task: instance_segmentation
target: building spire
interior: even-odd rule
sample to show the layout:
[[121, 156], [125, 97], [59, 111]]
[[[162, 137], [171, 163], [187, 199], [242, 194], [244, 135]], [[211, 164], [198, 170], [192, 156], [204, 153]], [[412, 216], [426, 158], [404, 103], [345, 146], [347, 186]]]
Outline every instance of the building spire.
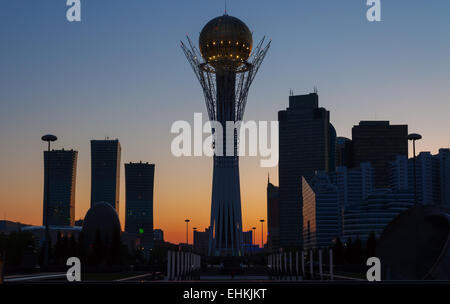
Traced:
[[268, 184], [270, 184], [270, 173], [268, 171]]

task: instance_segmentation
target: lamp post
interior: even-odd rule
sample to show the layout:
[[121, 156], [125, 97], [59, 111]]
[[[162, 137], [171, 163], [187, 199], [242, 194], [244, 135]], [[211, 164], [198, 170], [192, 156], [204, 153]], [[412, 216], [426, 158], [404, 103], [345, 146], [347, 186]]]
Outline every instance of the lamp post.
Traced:
[[186, 224], [186, 242], [187, 246], [189, 245], [188, 238], [188, 227], [190, 220], [188, 219], [185, 220]]
[[416, 182], [417, 184], [416, 177], [416, 161], [415, 142], [418, 140], [422, 139], [422, 137], [420, 134], [412, 133], [407, 136], [407, 138], [408, 140], [413, 142], [413, 167], [414, 185], [414, 203], [417, 204], [417, 187]]
[[263, 237], [264, 236], [263, 229], [264, 221], [266, 220], [262, 219], [260, 220], [261, 224], [262, 231], [261, 234], [261, 246], [262, 250], [264, 248]]
[[[49, 206], [50, 186], [49, 188], [50, 180], [50, 163], [51, 165], [50, 159], [51, 143], [57, 140], [56, 136], [50, 134], [42, 136], [41, 140], [48, 143], [47, 165], [46, 172], [46, 188], [45, 193], [46, 191], [44, 206], [44, 217], [45, 229], [44, 252], [44, 266], [48, 266], [49, 250], [49, 225], [48, 220], [49, 210]], [[45, 156], [44, 159], [45, 161]]]

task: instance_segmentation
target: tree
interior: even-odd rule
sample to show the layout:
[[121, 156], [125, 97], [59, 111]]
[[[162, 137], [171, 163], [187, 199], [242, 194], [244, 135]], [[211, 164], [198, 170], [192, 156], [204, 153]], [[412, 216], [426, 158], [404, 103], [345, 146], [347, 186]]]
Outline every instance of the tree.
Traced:
[[353, 264], [358, 264], [358, 265], [362, 263], [363, 255], [362, 243], [359, 237], [357, 237], [353, 245], [352, 253], [353, 259]]
[[62, 235], [60, 231], [58, 231], [57, 238], [56, 242], [53, 249], [54, 253], [55, 261], [57, 264], [60, 264], [62, 259], [63, 259], [63, 248]]
[[374, 232], [370, 232], [369, 236], [366, 243], [366, 254], [367, 258], [374, 257], [376, 256], [376, 236]]
[[349, 237], [346, 243], [345, 242], [344, 258], [346, 262], [351, 264], [353, 259], [353, 248], [352, 239], [350, 238]]
[[8, 235], [4, 234], [0, 234], [0, 252], [3, 256], [5, 265], [15, 266], [19, 266], [22, 261], [25, 252], [30, 251], [34, 251], [36, 248], [35, 240], [33, 234], [29, 232], [20, 231], [14, 232]]
[[334, 263], [338, 265], [343, 264], [344, 262], [344, 248], [340, 238], [337, 238], [333, 246], [333, 253]]

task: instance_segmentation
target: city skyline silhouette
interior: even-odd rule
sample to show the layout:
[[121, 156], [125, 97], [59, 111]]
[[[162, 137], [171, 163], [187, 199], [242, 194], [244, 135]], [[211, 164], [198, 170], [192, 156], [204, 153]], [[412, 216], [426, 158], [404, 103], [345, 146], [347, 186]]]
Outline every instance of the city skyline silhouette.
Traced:
[[[202, 1], [198, 6], [180, 1], [176, 3], [177, 9], [168, 4], [110, 1], [107, 6], [93, 2], [83, 2], [84, 14], [81, 24], [67, 24], [64, 3], [8, 2], [0, 3], [0, 61], [4, 67], [0, 72], [1, 129], [0, 174], [0, 218], [39, 226], [42, 221], [43, 181], [43, 151], [45, 147], [39, 136], [49, 133], [59, 136], [53, 149], [75, 149], [78, 155], [75, 220], [84, 217], [90, 205], [90, 139], [119, 138], [122, 146], [121, 172], [125, 163], [141, 161], [155, 163], [154, 227], [163, 229], [167, 240], [177, 243], [185, 240], [185, 217], [201, 230], [209, 226], [212, 167], [211, 158], [174, 158], [170, 152], [170, 126], [176, 119], [191, 120], [193, 111], [206, 113], [200, 88], [178, 45], [178, 40], [188, 33], [196, 42], [200, 28], [210, 19], [223, 13], [223, 3]], [[331, 3], [327, 1], [308, 1], [277, 6], [272, 1], [257, 1], [262, 10], [253, 11], [251, 7], [256, 1], [245, 3], [229, 0], [227, 12], [246, 21], [257, 41], [266, 33], [274, 42], [249, 94], [246, 120], [276, 120], [278, 111], [288, 107], [289, 88], [296, 94], [308, 94], [317, 85], [321, 104], [330, 111], [330, 120], [337, 129], [338, 136], [351, 137], [351, 128], [362, 120], [388, 120], [395, 124], [407, 124], [412, 132], [418, 132], [424, 136], [416, 151], [431, 151], [434, 155], [440, 147], [448, 147], [450, 80], [450, 41], [446, 32], [450, 25], [447, 15], [450, 5], [447, 1], [438, 1], [434, 7], [425, 7], [417, 1], [383, 3], [383, 23], [373, 25], [365, 20], [366, 3]], [[243, 157], [240, 164], [243, 223], [243, 231], [259, 226], [259, 219], [266, 218], [266, 185], [268, 172], [273, 183], [278, 185], [278, 168], [260, 168], [259, 158]], [[121, 180], [119, 217], [124, 228], [125, 184], [123, 172]]]

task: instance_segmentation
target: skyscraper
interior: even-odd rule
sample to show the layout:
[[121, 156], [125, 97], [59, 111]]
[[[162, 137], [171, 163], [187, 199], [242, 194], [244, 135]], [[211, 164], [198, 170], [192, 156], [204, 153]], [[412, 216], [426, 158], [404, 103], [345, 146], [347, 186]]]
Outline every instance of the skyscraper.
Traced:
[[[43, 221], [43, 225], [46, 225], [45, 211], [46, 209], [45, 202], [47, 202], [47, 195], [49, 195], [48, 205], [49, 203], [48, 216], [48, 224], [54, 226], [74, 226], [75, 208], [75, 193], [76, 181], [77, 151], [62, 149], [64, 150], [53, 150], [49, 152], [47, 151], [44, 152], [44, 204], [43, 208], [44, 212]], [[47, 192], [47, 181], [49, 182], [48, 193]], [[49, 170], [49, 181], [47, 178], [47, 173]]]
[[263, 46], [264, 38], [254, 49], [252, 33], [245, 23], [235, 17], [226, 14], [216, 17], [208, 22], [201, 31], [199, 39], [199, 52], [188, 37], [189, 47], [182, 42], [181, 46], [202, 87], [210, 120], [220, 123], [222, 131], [219, 137], [218, 127], [214, 127], [214, 158], [211, 209], [209, 255], [218, 256], [228, 255], [235, 256], [242, 255], [243, 251], [242, 217], [239, 172], [238, 141], [239, 134], [236, 129], [227, 132], [226, 127], [227, 122], [235, 123], [242, 121], [249, 89], [270, 45]]
[[331, 181], [327, 173], [323, 171], [318, 171], [314, 177], [309, 182], [302, 176], [303, 215], [303, 245], [305, 249], [318, 248], [326, 248], [331, 245], [333, 240], [341, 235], [341, 226], [340, 222], [341, 218], [337, 187]]
[[343, 231], [343, 239], [347, 241], [350, 237], [353, 241], [358, 238], [363, 241], [366, 241], [371, 232], [375, 233], [377, 239], [386, 226], [398, 215], [402, 212], [408, 209], [414, 205], [414, 194], [411, 192], [395, 192], [390, 189], [378, 189], [373, 192], [363, 201], [357, 204], [351, 205], [345, 208], [344, 212]]
[[302, 228], [303, 224], [302, 211], [302, 176], [309, 180], [317, 170], [329, 171], [330, 154], [330, 130], [329, 111], [323, 108], [319, 108], [318, 93], [312, 93], [307, 95], [289, 96], [289, 107], [285, 110], [279, 111], [278, 115], [279, 125], [279, 172], [280, 246], [284, 248], [298, 248], [302, 246]]
[[439, 149], [439, 154], [436, 156], [438, 160], [439, 171], [440, 189], [440, 202], [443, 207], [450, 208], [450, 149]]
[[389, 121], [361, 121], [359, 125], [352, 127], [353, 157], [353, 165], [358, 167], [361, 162], [370, 162], [374, 169], [374, 179], [376, 188], [387, 188], [389, 185], [389, 163], [395, 160], [397, 155], [408, 155], [408, 143], [407, 139], [408, 129], [408, 125], [390, 125]]
[[[433, 155], [429, 152], [421, 152], [416, 158], [416, 180], [417, 202], [424, 205], [435, 204], [444, 206], [449, 206], [450, 188], [449, 184], [450, 168], [450, 149], [439, 149], [439, 154]], [[407, 159], [405, 155], [398, 155], [394, 161], [390, 162], [390, 184], [391, 188], [397, 191], [405, 191], [414, 192], [414, 158]]]
[[125, 164], [126, 203], [125, 226], [125, 231], [129, 233], [135, 234], [140, 241], [140, 245], [147, 254], [148, 250], [153, 248], [153, 203], [154, 181], [154, 174], [155, 164], [141, 163], [131, 163]]
[[337, 137], [336, 142], [335, 156], [336, 162], [336, 167], [344, 166], [347, 167], [351, 167], [352, 165], [352, 142], [350, 139], [343, 137]]
[[279, 239], [280, 235], [279, 234], [280, 225], [279, 202], [279, 188], [270, 183], [270, 180], [268, 180], [267, 189], [267, 213], [268, 245], [268, 249], [271, 251], [277, 250], [279, 247]]
[[119, 211], [120, 172], [120, 166], [121, 148], [119, 140], [107, 140], [91, 140], [91, 207], [98, 202], [107, 202], [115, 209], [118, 214]]
[[361, 163], [357, 168], [338, 167], [332, 177], [333, 182], [337, 185], [339, 196], [339, 204], [341, 209], [352, 205], [358, 204], [367, 199], [368, 195], [374, 191], [373, 168], [370, 163]]

